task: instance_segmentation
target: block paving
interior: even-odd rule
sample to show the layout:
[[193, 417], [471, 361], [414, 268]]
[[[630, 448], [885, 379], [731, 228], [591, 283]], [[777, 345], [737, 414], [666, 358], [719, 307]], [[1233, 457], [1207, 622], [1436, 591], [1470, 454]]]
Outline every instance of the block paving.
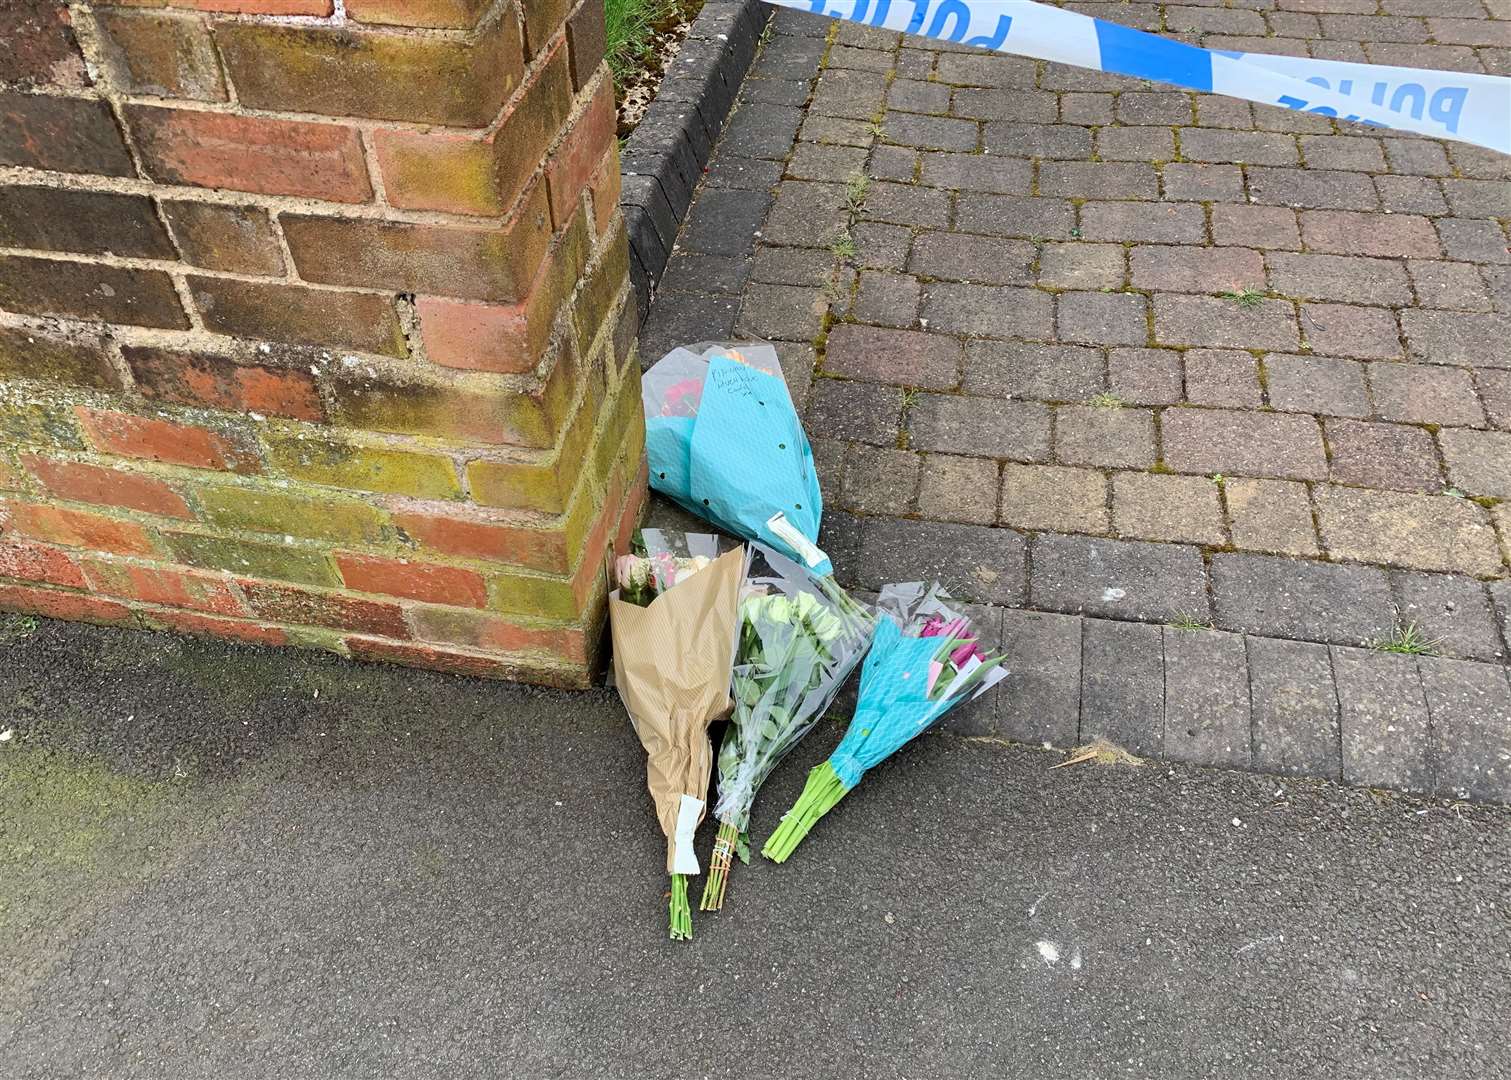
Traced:
[[[992, 55], [780, 9], [707, 174], [640, 339], [647, 364], [678, 343], [754, 335], [776, 340], [812, 442], [827, 500], [823, 543], [850, 586], [937, 575], [978, 609], [1015, 658], [1007, 691], [955, 718], [960, 731], [1069, 746], [1103, 735], [1138, 753], [1458, 797], [1511, 801], [1511, 580], [1511, 156], [1019, 57]], [[1511, 72], [1511, 12], [1471, 0], [1241, 0], [1225, 5], [1067, 3], [1067, 7], [1209, 47], [1503, 74]], [[1426, 655], [1394, 654], [1376, 646], [1412, 625], [1432, 644]]]

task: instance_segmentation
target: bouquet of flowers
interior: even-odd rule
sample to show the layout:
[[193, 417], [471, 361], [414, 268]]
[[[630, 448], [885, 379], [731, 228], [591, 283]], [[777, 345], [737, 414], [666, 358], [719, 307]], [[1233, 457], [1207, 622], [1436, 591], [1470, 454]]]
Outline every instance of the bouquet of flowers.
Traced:
[[945, 604], [949, 597], [937, 583], [926, 590], [922, 582], [885, 586], [878, 602], [878, 610], [888, 617], [880, 619], [863, 668], [855, 713], [843, 739], [828, 760], [811, 770], [801, 795], [763, 847], [764, 856], [783, 863], [821, 817], [857, 785], [864, 774], [929, 727], [957, 703], [980, 696], [1007, 675], [1002, 655], [983, 651], [968, 619]]
[[739, 592], [747, 555], [741, 546], [719, 555], [719, 537], [644, 530], [644, 555], [615, 560], [616, 588], [608, 598], [615, 684], [647, 755], [647, 782], [668, 844], [666, 866], [671, 878], [670, 935], [675, 941], [691, 938], [692, 929], [686, 877], [701, 872], [693, 847], [693, 834], [703, 815], [712, 762], [707, 726], [728, 710]]
[[833, 573], [828, 557], [816, 546], [823, 507], [812, 452], [782, 376], [775, 348], [763, 343], [699, 345], [675, 349], [650, 368], [641, 379], [650, 485], [690, 511], [738, 537], [765, 542], [820, 576]]
[[714, 813], [719, 829], [700, 906], [704, 911], [721, 909], [733, 856], [748, 862], [748, 823], [754, 795], [778, 762], [813, 728], [869, 645], [876, 624], [870, 612], [832, 584], [832, 579], [814, 577], [795, 562], [759, 543], [754, 543], [740, 602], [739, 642], [733, 672], [734, 710], [718, 755], [719, 786]]

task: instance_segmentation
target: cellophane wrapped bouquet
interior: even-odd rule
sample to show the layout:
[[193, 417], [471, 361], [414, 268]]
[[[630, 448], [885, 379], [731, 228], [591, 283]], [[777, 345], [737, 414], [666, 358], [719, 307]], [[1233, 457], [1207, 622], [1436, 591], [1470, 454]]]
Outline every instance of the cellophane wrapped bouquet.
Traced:
[[846, 734], [829, 759], [810, 771], [803, 791], [761, 851], [775, 862], [784, 862], [817, 822], [857, 785], [864, 774], [942, 718], [956, 704], [979, 697], [1007, 675], [1003, 655], [983, 650], [968, 618], [950, 605], [948, 596], [939, 584], [908, 583], [885, 586], [876, 605], [881, 616], [862, 670], [857, 705]]
[[873, 614], [826, 578], [816, 577], [792, 560], [765, 545], [753, 542], [739, 607], [738, 643], [732, 681], [733, 712], [718, 753], [718, 800], [713, 811], [719, 826], [700, 907], [704, 910], [721, 909], [734, 856], [748, 862], [748, 824], [754, 796], [778, 762], [815, 726], [869, 646], [875, 623]]
[[736, 639], [738, 597], [747, 557], [743, 545], [720, 553], [720, 537], [645, 529], [636, 553], [615, 560], [615, 587], [609, 600], [615, 684], [647, 755], [647, 781], [668, 846], [666, 865], [670, 875], [669, 930], [674, 941], [692, 937], [687, 878], [701, 872], [693, 847], [693, 835], [703, 815], [713, 761], [707, 727], [730, 708], [729, 692]]

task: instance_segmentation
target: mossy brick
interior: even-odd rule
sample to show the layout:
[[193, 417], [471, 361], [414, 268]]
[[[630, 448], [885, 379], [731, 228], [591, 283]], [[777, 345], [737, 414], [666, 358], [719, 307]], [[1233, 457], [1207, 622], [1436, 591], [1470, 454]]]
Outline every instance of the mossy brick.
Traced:
[[579, 204], [583, 190], [589, 187], [605, 151], [615, 140], [617, 120], [612, 80], [606, 76], [600, 80], [594, 94], [546, 163], [546, 176], [553, 219], [559, 224], [569, 219]]
[[238, 538], [227, 538], [199, 533], [167, 532], [164, 538], [179, 561], [199, 568], [228, 571], [237, 575], [322, 586], [339, 586], [340, 579], [327, 553], [289, 544], [261, 543]]
[[190, 276], [188, 282], [193, 301], [208, 331], [246, 339], [265, 339], [318, 345], [402, 357], [408, 352], [392, 297], [380, 294], [311, 288], [281, 283], [264, 283], [212, 277]]
[[492, 653], [541, 653], [567, 662], [586, 663], [588, 658], [587, 633], [583, 626], [537, 625], [488, 613], [447, 607], [418, 606], [411, 609], [410, 616], [416, 638], [433, 643], [464, 646]]
[[81, 567], [69, 553], [56, 548], [6, 539], [0, 541], [0, 577], [46, 583], [75, 588], [85, 588], [86, 584]]
[[122, 10], [102, 7], [95, 10], [99, 56], [107, 84], [117, 92], [209, 101], [226, 101], [226, 88], [207, 28], [200, 16]]
[[30, 490], [31, 485], [28, 476], [11, 455], [4, 448], [0, 446], [0, 491], [24, 492]]
[[[347, 0], [346, 11], [348, 18], [361, 22], [427, 28], [446, 28], [467, 29], [474, 26], [491, 5], [489, 0]], [[505, 12], [504, 17], [513, 18], [512, 12]]]
[[250, 412], [319, 422], [326, 417], [313, 377], [306, 371], [245, 363], [219, 355], [151, 346], [127, 346], [121, 351], [134, 375], [138, 391], [149, 398], [234, 412]]
[[441, 383], [421, 371], [381, 370], [341, 366], [323, 378], [333, 402], [333, 418], [341, 426], [370, 431], [427, 436], [459, 443], [504, 444], [549, 447], [554, 441], [554, 432], [544, 425], [529, 396], [512, 387], [498, 383], [492, 376], [466, 375]]
[[172, 260], [177, 255], [151, 200], [143, 196], [32, 185], [0, 185], [0, 246], [41, 250]]
[[160, 516], [190, 519], [194, 516], [183, 497], [160, 478], [142, 473], [104, 467], [83, 462], [55, 459], [28, 453], [22, 457], [25, 467], [47, 492], [63, 500], [129, 509]]
[[342, 640], [347, 653], [355, 660], [392, 663], [453, 674], [525, 682], [567, 689], [584, 689], [591, 684], [590, 674], [583, 666], [519, 660], [467, 652], [460, 649], [421, 644], [396, 642], [359, 636], [348, 636]]
[[462, 495], [453, 461], [441, 455], [364, 445], [298, 433], [269, 430], [263, 436], [271, 463], [292, 478], [331, 486], [433, 499], [458, 499]]
[[16, 500], [0, 501], [0, 519], [5, 522], [7, 532], [16, 533], [28, 538], [69, 547], [127, 555], [151, 556], [158, 553], [149, 531], [139, 524], [86, 511]]
[[357, 129], [337, 124], [304, 122], [193, 109], [180, 109], [128, 104], [124, 112], [148, 177], [157, 181], [274, 195], [303, 196], [345, 203], [367, 202], [373, 194]]
[[183, 260], [193, 266], [247, 275], [282, 275], [285, 269], [281, 248], [267, 211], [255, 207], [226, 205], [177, 200], [162, 200], [160, 205]]
[[378, 544], [386, 540], [386, 515], [375, 507], [359, 501], [339, 499], [322, 492], [319, 496], [298, 494], [264, 485], [197, 487], [193, 493], [203, 521], [226, 530], [263, 532], [336, 542]]
[[45, 617], [107, 625], [128, 626], [136, 623], [132, 612], [122, 604], [81, 593], [71, 593], [52, 589], [13, 585], [0, 585], [0, 610], [37, 615]]
[[279, 217], [299, 274], [305, 281], [481, 300], [516, 301], [523, 298], [549, 247], [552, 234], [544, 185], [537, 183], [506, 225], [482, 228], [405, 223], [284, 213]]
[[160, 605], [225, 615], [245, 616], [249, 612], [235, 589], [222, 577], [209, 573], [168, 566], [142, 564], [96, 557], [81, 560], [91, 591], [112, 596]]
[[187, 329], [189, 325], [170, 276], [161, 271], [19, 256], [4, 256], [0, 258], [0, 308], [18, 313], [72, 317], [79, 319], [167, 329]]
[[606, 5], [585, 1], [567, 21], [567, 38], [570, 55], [570, 66], [574, 90], [580, 91], [588, 84], [603, 62], [607, 46]]
[[411, 636], [402, 610], [398, 604], [338, 593], [306, 590], [283, 584], [256, 580], [241, 580], [239, 584], [250, 608], [259, 619], [294, 625], [311, 625], [339, 630], [354, 631], [401, 639]]
[[213, 32], [241, 104], [249, 108], [475, 127], [487, 125], [513, 93], [523, 72], [517, 20], [509, 10], [474, 39], [422, 36], [407, 33], [318, 26], [284, 26], [238, 22], [217, 23]]
[[583, 409], [567, 426], [556, 454], [548, 461], [516, 461], [474, 460], [466, 465], [469, 487], [473, 500], [482, 505], [536, 510], [552, 513], [562, 512], [566, 507], [586, 459], [596, 421], [596, 410]]
[[65, 338], [19, 327], [0, 327], [0, 376], [22, 378], [99, 389], [121, 390], [122, 381], [106, 353], [102, 335], [74, 334]]
[[603, 236], [610, 227], [618, 212], [622, 178], [619, 165], [617, 142], [611, 142], [608, 150], [595, 171], [591, 180], [592, 197], [597, 235]]
[[454, 606], [480, 608], [486, 606], [488, 594], [485, 578], [478, 571], [463, 567], [403, 559], [397, 559], [340, 552], [334, 555], [346, 587], [359, 592], [382, 594], [430, 603]]
[[102, 100], [26, 94], [0, 90], [0, 164], [73, 173], [131, 177], [137, 174], [109, 105]]
[[565, 48], [559, 48], [539, 64], [496, 128], [480, 139], [454, 133], [381, 130], [374, 133], [374, 146], [388, 201], [395, 206], [476, 215], [501, 215], [511, 207], [539, 167], [543, 158], [571, 111], [572, 97]]
[[625, 378], [621, 384], [612, 406], [612, 413], [607, 417], [593, 452], [592, 462], [594, 475], [606, 479], [611, 473], [614, 462], [624, 454], [637, 455], [644, 446], [644, 429], [643, 410], [637, 378]]
[[79, 406], [74, 410], [91, 446], [101, 452], [197, 468], [249, 473], [262, 472], [261, 454], [246, 432], [232, 429], [222, 432], [164, 419]]
[[616, 305], [629, 278], [629, 264], [628, 243], [621, 218], [621, 224], [608, 239], [600, 243], [596, 259], [585, 275], [574, 302], [573, 316], [579, 353], [587, 354], [598, 336], [616, 313]]
[[204, 636], [237, 641], [247, 644], [274, 646], [288, 644], [288, 636], [282, 628], [264, 625], [254, 622], [184, 611], [158, 609], [137, 611], [137, 617], [143, 628], [197, 636]]
[[561, 29], [574, 4], [574, 0], [526, 0], [524, 6], [525, 40], [526, 58], [537, 56], [550, 45], [554, 37]]
[[334, 0], [103, 0], [104, 5], [153, 8], [185, 8], [197, 11], [252, 15], [329, 17], [334, 11]]
[[547, 619], [570, 620], [578, 618], [581, 612], [570, 580], [525, 574], [501, 573], [489, 576], [487, 606], [490, 610]]
[[0, 437], [26, 444], [65, 449], [83, 449], [85, 445], [75, 414], [67, 405], [33, 398], [23, 392], [21, 386], [0, 387]]

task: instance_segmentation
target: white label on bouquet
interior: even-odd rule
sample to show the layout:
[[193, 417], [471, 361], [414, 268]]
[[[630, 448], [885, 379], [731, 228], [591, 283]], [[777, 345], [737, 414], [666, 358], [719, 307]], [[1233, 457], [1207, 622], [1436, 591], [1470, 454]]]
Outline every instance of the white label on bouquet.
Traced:
[[946, 697], [954, 696], [962, 688], [969, 677], [982, 663], [980, 657], [973, 654], [959, 670], [957, 676], [951, 683]]
[[694, 851], [693, 842], [694, 831], [702, 816], [704, 801], [683, 793], [681, 800], [673, 836], [673, 874], [696, 875], [700, 873], [700, 867]]
[[980, 682], [976, 691], [969, 700], [974, 700], [1006, 678], [1009, 673], [1005, 667], [999, 665], [987, 673]]
[[779, 511], [766, 521], [767, 529], [785, 542], [802, 558], [809, 567], [817, 566], [827, 558], [824, 552], [815, 545], [785, 518], [784, 512]]

